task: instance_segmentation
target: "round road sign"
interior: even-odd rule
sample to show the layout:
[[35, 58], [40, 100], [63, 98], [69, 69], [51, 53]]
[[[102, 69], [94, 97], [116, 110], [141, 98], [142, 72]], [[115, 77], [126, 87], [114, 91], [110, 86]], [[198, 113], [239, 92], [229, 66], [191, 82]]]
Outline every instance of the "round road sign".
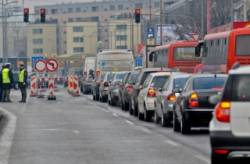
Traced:
[[47, 71], [52, 72], [53, 72], [57, 71], [58, 67], [58, 62], [54, 59], [48, 59], [46, 63], [46, 65]]
[[35, 70], [38, 72], [44, 72], [46, 69], [46, 65], [45, 61], [41, 60], [40, 60], [36, 62], [35, 66]]

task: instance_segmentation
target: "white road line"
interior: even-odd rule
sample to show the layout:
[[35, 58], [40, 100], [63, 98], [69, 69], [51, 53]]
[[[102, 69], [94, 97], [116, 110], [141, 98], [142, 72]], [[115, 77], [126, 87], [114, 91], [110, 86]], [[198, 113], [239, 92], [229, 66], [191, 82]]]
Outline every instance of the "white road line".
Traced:
[[117, 117], [119, 116], [115, 113], [111, 114], [115, 117]]
[[75, 130], [73, 131], [75, 134], [79, 134], [81, 132], [79, 130]]
[[143, 127], [137, 126], [138, 129], [146, 133], [151, 134], [152, 132], [148, 129]]
[[109, 112], [109, 111], [103, 108], [99, 107], [99, 109], [107, 113]]
[[8, 164], [8, 162], [12, 145], [14, 136], [15, 134], [16, 125], [17, 119], [15, 115], [9, 112], [5, 109], [1, 107], [0, 106], [0, 110], [8, 119], [8, 121], [5, 127], [4, 127], [2, 135], [0, 141], [0, 164]]
[[134, 125], [134, 123], [128, 120], [125, 120], [125, 122], [131, 125]]
[[209, 159], [205, 157], [200, 155], [196, 155], [195, 158], [196, 158], [209, 164], [210, 164], [210, 160]]
[[165, 140], [164, 142], [172, 146], [177, 147], [180, 145], [176, 142], [171, 140]]

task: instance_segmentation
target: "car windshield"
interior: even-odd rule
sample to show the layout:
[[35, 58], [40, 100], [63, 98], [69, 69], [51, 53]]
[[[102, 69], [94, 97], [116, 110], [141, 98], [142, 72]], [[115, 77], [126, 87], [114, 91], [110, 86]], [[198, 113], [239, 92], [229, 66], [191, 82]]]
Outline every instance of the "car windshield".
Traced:
[[222, 89], [224, 85], [226, 78], [227, 77], [198, 77], [193, 80], [193, 86], [194, 90], [203, 90], [218, 89]]
[[173, 84], [173, 89], [179, 89], [183, 88], [186, 83], [188, 79], [188, 77], [184, 77], [186, 78], [178, 78], [174, 79]]
[[166, 82], [169, 77], [167, 76], [158, 76], [154, 77], [150, 85], [150, 86], [159, 89], [157, 88], [162, 88]]
[[115, 75], [115, 80], [118, 81], [122, 81], [126, 74], [124, 73], [119, 73]]

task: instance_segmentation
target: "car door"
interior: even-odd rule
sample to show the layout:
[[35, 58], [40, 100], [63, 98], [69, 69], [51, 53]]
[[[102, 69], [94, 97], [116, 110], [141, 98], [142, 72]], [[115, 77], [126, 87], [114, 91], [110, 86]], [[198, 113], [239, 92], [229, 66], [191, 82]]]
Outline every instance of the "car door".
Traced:
[[231, 126], [233, 135], [240, 137], [250, 137], [250, 74], [246, 75], [235, 75], [227, 80], [231, 80], [231, 97]]
[[159, 116], [163, 116], [164, 113], [163, 109], [164, 110], [166, 104], [166, 100], [168, 93], [169, 95], [170, 86], [171, 88], [172, 79], [172, 78], [168, 80], [167, 81], [164, 86], [161, 93], [160, 92], [158, 104], [159, 105], [158, 110], [159, 110], [158, 112]]
[[144, 105], [144, 100], [146, 95], [147, 97], [147, 94], [148, 88], [152, 80], [152, 76], [150, 75], [145, 81], [142, 86], [143, 88], [141, 89], [139, 93], [138, 100], [139, 109], [141, 113], [145, 111], [143, 111]]

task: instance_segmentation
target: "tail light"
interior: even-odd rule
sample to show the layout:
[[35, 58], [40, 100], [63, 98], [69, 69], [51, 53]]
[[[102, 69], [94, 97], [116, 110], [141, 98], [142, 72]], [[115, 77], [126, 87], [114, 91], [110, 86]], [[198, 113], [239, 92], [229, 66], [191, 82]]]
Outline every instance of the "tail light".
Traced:
[[131, 85], [127, 85], [126, 88], [129, 93], [131, 93], [133, 89], [133, 86]]
[[176, 101], [176, 97], [175, 94], [171, 94], [167, 96], [167, 100], [171, 102], [175, 102]]
[[218, 104], [217, 105], [215, 109], [215, 115], [217, 120], [221, 122], [228, 123], [230, 122], [230, 113], [231, 103], [226, 101], [223, 101]]
[[225, 155], [229, 154], [229, 150], [225, 149], [218, 149], [214, 150], [214, 153], [220, 155]]
[[156, 92], [154, 88], [149, 88], [148, 91], [147, 96], [150, 97], [156, 97]]
[[109, 83], [108, 82], [104, 82], [104, 87], [108, 87], [109, 85]]
[[199, 97], [197, 93], [193, 92], [190, 96], [189, 101], [188, 99], [189, 108], [195, 108], [199, 106], [199, 100], [198, 99]]

